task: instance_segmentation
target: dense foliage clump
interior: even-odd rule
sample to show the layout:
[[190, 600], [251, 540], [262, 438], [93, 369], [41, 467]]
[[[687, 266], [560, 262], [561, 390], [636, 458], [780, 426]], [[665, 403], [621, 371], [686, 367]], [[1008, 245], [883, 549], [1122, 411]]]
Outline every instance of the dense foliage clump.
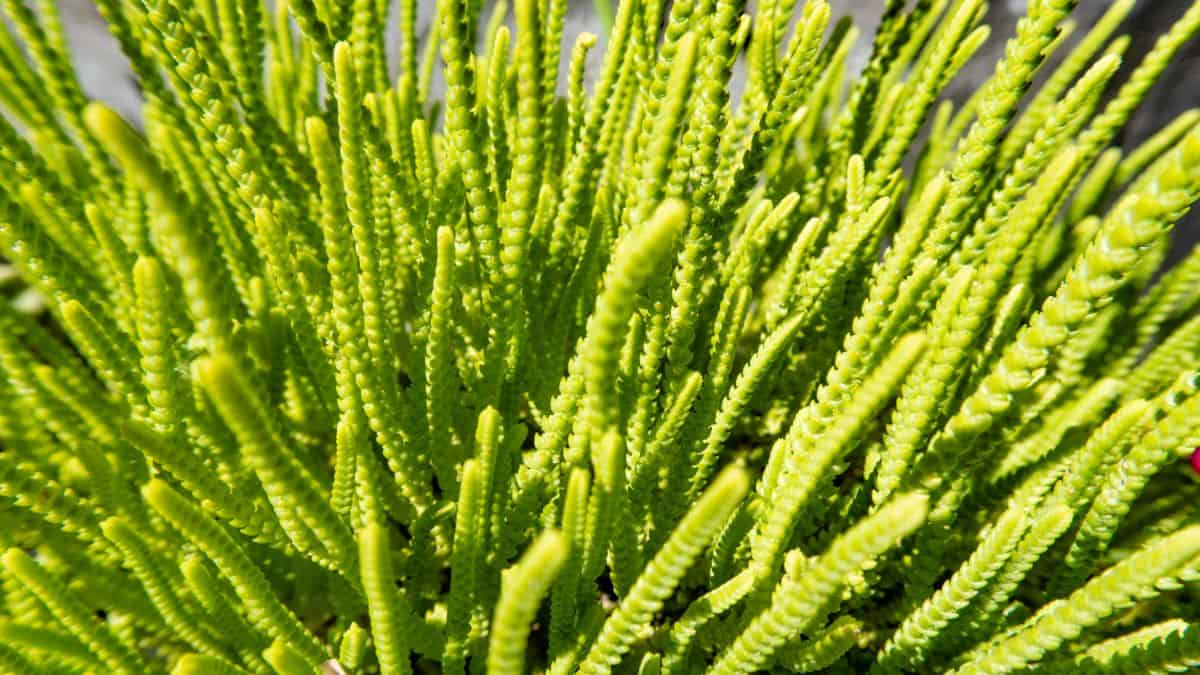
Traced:
[[[846, 57], [858, 33], [822, 0], [759, 0], [751, 13], [736, 0], [621, 0], [598, 67], [587, 66], [595, 35], [563, 36], [565, 0], [439, 0], [434, 32], [418, 37], [416, 0], [95, 0], [146, 96], [141, 130], [82, 93], [53, 1], [0, 0], [12, 32], [0, 28], [0, 252], [16, 270], [0, 305], [0, 634], [0, 671], [12, 673], [700, 673], [1177, 673], [1199, 664], [1200, 488], [1183, 459], [1200, 441], [1200, 251], [1160, 276], [1174, 225], [1200, 196], [1200, 113], [1189, 112], [1128, 154], [1110, 145], [1175, 53], [1200, 29], [1200, 2], [1114, 83], [1129, 38], [1114, 37], [1133, 0], [1117, 0], [1089, 34], [1065, 49], [1074, 0], [1033, 0], [990, 78], [957, 110], [938, 95], [987, 38], [984, 0], [888, 0], [865, 68], [846, 85]], [[440, 67], [445, 99], [430, 100], [431, 80]], [[400, 23], [398, 46], [384, 40], [389, 19]]]

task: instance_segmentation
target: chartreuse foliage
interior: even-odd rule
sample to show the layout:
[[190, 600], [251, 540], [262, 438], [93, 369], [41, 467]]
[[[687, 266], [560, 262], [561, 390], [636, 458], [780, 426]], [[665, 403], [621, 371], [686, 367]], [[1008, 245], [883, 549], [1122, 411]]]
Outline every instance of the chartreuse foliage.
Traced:
[[958, 110], [939, 96], [988, 36], [984, 0], [888, 0], [864, 70], [847, 79], [847, 55], [859, 33], [824, 0], [598, 1], [609, 36], [563, 35], [566, 0], [438, 0], [433, 30], [418, 35], [416, 0], [95, 0], [146, 95], [139, 127], [85, 96], [53, 0], [3, 0], [0, 33], [0, 284], [0, 673], [34, 673], [670, 673], [1173, 673], [1200, 666], [1200, 486], [1180, 459], [1200, 443], [1200, 252], [1159, 276], [1174, 225], [1200, 196], [1200, 112], [1187, 112], [1136, 149], [1109, 147], [1171, 59], [1200, 29], [1198, 2], [1138, 61], [1121, 64], [1130, 40], [1118, 33], [1134, 2], [1121, 0], [1080, 41], [1066, 41], [1074, 0], [1031, 1], [991, 78]]

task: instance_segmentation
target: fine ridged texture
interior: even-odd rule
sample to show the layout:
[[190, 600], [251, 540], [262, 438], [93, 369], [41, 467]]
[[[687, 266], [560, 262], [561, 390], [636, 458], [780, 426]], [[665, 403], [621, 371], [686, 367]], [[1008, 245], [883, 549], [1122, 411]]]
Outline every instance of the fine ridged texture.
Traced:
[[101, 658], [118, 673], [136, 673], [142, 668], [140, 657], [126, 644], [119, 639], [109, 626], [97, 623], [77, 597], [51, 577], [23, 551], [11, 549], [4, 554], [2, 561], [7, 572], [26, 584], [62, 625], [84, 642], [92, 652]]
[[639, 630], [647, 624], [679, 582], [696, 556], [716, 533], [720, 525], [741, 500], [748, 487], [748, 476], [739, 468], [732, 468], [715, 479], [712, 485], [688, 513], [634, 585], [618, 609], [606, 622], [595, 642], [580, 666], [580, 671], [589, 674], [610, 672], [612, 665], [618, 662]]
[[760, 669], [764, 663], [790, 636], [806, 631], [826, 603], [830, 601], [848, 575], [857, 572], [861, 566], [898, 543], [900, 539], [920, 525], [926, 513], [926, 499], [920, 495], [904, 495], [897, 498], [834, 542], [829, 550], [800, 572], [798, 580], [788, 573], [772, 594], [771, 604], [749, 624], [711, 669], [714, 674], [748, 673]]
[[1140, 632], [1132, 636], [1113, 639], [1109, 641], [1113, 645], [1102, 643], [1094, 647], [1073, 662], [1063, 665], [1064, 671], [1069, 667], [1073, 673], [1082, 670], [1103, 674], [1166, 673], [1183, 673], [1200, 665], [1200, 639], [1195, 625], [1176, 622], [1163, 622], [1169, 632]]
[[566, 544], [559, 533], [551, 531], [540, 536], [513, 569], [507, 571], [493, 621], [491, 646], [488, 655], [488, 672], [512, 675], [524, 672], [524, 657], [528, 635], [537, 609], [564, 561]]
[[1130, 605], [1137, 600], [1152, 597], [1158, 593], [1157, 585], [1180, 573], [1182, 567], [1192, 561], [1200, 550], [1200, 528], [1192, 527], [1164, 539], [1119, 563], [1060, 603], [1055, 603], [1025, 622], [1012, 637], [986, 649], [974, 659], [955, 671], [956, 675], [1008, 672], [1040, 659], [1057, 648], [1066, 640], [1111, 614]]
[[[1193, 1], [1141, 59], [1124, 25], [1137, 3], [1117, 0], [1085, 32], [1076, 0], [1029, 1], [1012, 35], [992, 35], [986, 0], [885, 0], [874, 36], [866, 36], [829, 0], [598, 0], [605, 35], [571, 34], [568, 0], [94, 0], [146, 102], [130, 120], [91, 98], [71, 64], [87, 58], [64, 30], [65, 2], [0, 0], [0, 553], [0, 672], [196, 674], [837, 673], [1180, 672], [1198, 667], [1196, 503], [1200, 500], [1200, 251], [1175, 251], [1174, 227], [1200, 197], [1200, 111], [1185, 111], [1137, 146], [1115, 146], [1139, 104], [1200, 29], [1200, 2]], [[958, 79], [993, 37], [1006, 43], [989, 79], [957, 104]]]

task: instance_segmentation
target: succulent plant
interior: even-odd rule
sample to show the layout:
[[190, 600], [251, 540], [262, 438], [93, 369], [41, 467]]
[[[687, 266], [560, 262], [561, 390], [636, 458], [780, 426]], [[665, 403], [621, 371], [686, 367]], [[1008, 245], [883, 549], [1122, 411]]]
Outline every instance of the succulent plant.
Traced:
[[[865, 69], [847, 79], [847, 56], [859, 33], [823, 0], [641, 0], [599, 3], [611, 25], [598, 66], [588, 66], [596, 35], [563, 36], [566, 0], [438, 0], [435, 32], [418, 36], [416, 0], [94, 0], [145, 93], [141, 126], [83, 94], [53, 0], [0, 0], [9, 27], [0, 27], [0, 251], [12, 265], [0, 303], [0, 665], [2, 673], [611, 673], [1151, 673], [1199, 667], [1200, 487], [1187, 461], [1200, 438], [1200, 251], [1160, 276], [1174, 225], [1200, 196], [1200, 112], [1188, 112], [1128, 153], [1112, 142], [1173, 56], [1200, 28], [1199, 2], [1115, 85], [1128, 37], [1115, 37], [1133, 0], [1117, 0], [1083, 39], [1067, 43], [1074, 0], [1033, 0], [990, 78], [960, 107], [938, 98], [987, 37], [984, 0], [887, 0]], [[401, 30], [395, 50], [384, 27], [395, 18]], [[445, 97], [429, 94], [439, 68]]]

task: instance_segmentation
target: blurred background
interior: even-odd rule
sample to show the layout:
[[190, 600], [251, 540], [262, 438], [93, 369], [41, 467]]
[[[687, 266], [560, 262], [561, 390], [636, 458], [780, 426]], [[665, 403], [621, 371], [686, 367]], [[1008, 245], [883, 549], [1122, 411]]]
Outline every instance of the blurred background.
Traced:
[[[139, 119], [140, 96], [123, 58], [90, 0], [60, 0], [59, 5], [83, 84], [88, 94], [112, 105], [130, 119]], [[1185, 110], [1200, 105], [1200, 38], [1184, 48], [1119, 139], [1126, 147], [1138, 143]], [[962, 100], [991, 73], [1018, 21], [1026, 9], [1026, 0], [991, 0], [987, 22], [993, 27], [990, 40], [950, 87], [949, 96]], [[1123, 28], [1133, 39], [1122, 68], [1128, 71], [1194, 0], [1140, 0]], [[851, 60], [852, 68], [862, 67], [868, 56], [870, 40], [884, 0], [830, 0], [835, 16], [852, 15], [863, 34]], [[567, 49], [581, 31], [603, 34], [593, 0], [570, 0], [564, 38]], [[1107, 0], [1081, 0], [1074, 14], [1078, 26], [1071, 38], [1072, 42], [1082, 36], [1110, 4]], [[1197, 239], [1196, 214], [1179, 228], [1173, 259], [1190, 248]], [[436, 1], [419, 0], [420, 16], [417, 29], [422, 36], [428, 33]], [[591, 53], [598, 60], [601, 48]], [[1068, 51], [1067, 47], [1058, 49], [1060, 55]], [[399, 35], [388, 43], [395, 46]]]

